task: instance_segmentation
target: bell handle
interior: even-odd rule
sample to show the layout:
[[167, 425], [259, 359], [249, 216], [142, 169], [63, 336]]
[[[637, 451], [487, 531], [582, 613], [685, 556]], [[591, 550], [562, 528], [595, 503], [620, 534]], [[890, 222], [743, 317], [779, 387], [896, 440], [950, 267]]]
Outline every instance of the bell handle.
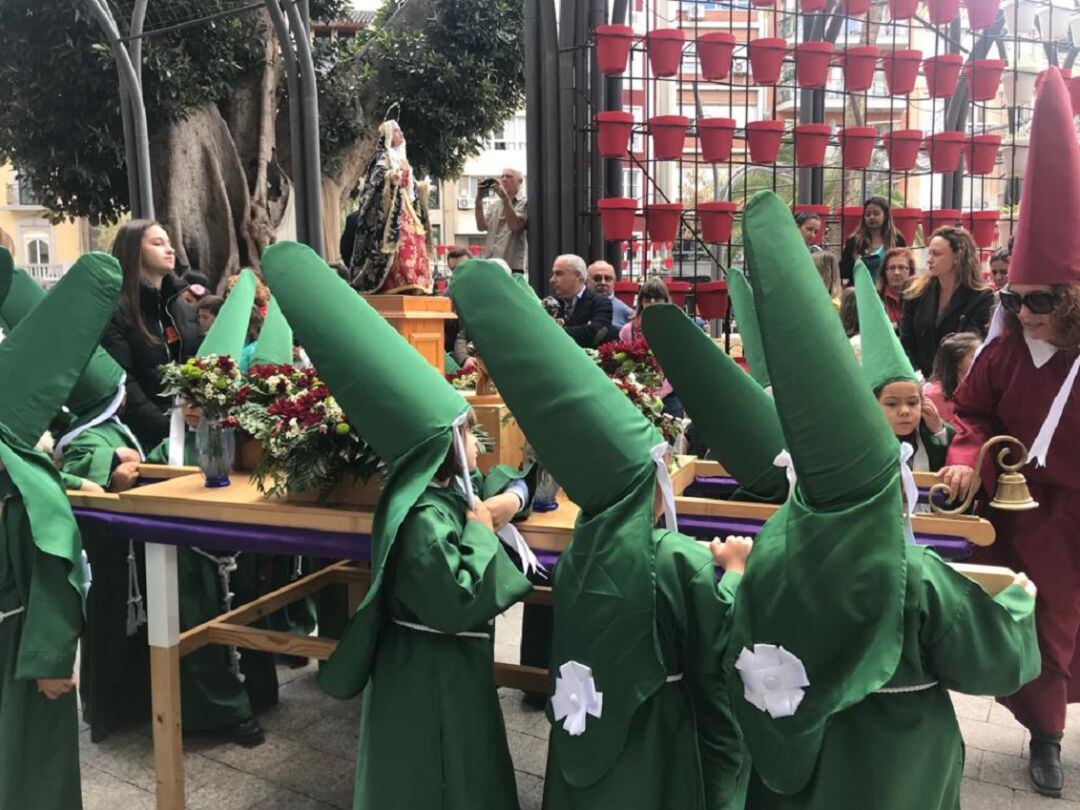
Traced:
[[[974, 469], [974, 479], [964, 500], [960, 505], [952, 508], [941, 507], [934, 500], [934, 494], [949, 494], [949, 487], [942, 483], [934, 484], [929, 491], [930, 506], [933, 512], [944, 515], [960, 515], [967, 512], [981, 486], [981, 472], [986, 453], [995, 446], [1001, 444], [1007, 445], [998, 452], [996, 459], [998, 466], [1008, 472], [1018, 472], [1028, 463], [1028, 451], [1022, 442], [1010, 435], [1002, 434], [988, 439], [980, 449]], [[1006, 461], [1011, 451], [1017, 451], [1019, 460], [1011, 464]]]

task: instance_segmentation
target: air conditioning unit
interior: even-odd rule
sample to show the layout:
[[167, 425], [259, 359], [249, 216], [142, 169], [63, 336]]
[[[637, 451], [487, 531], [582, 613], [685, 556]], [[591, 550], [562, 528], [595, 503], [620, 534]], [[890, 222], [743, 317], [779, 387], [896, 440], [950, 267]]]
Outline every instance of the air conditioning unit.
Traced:
[[457, 209], [467, 209], [473, 207], [473, 201], [467, 196], [459, 196], [457, 200]]

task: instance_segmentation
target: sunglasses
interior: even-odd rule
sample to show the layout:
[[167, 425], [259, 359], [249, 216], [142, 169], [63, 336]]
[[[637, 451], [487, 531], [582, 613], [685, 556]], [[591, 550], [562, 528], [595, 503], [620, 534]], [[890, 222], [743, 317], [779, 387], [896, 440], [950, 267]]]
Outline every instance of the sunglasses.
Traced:
[[1053, 292], [1038, 291], [1022, 295], [1011, 291], [1003, 290], [998, 293], [1001, 306], [1009, 313], [1018, 314], [1023, 306], [1027, 307], [1031, 313], [1038, 315], [1044, 315], [1052, 312], [1058, 301], [1059, 295]]

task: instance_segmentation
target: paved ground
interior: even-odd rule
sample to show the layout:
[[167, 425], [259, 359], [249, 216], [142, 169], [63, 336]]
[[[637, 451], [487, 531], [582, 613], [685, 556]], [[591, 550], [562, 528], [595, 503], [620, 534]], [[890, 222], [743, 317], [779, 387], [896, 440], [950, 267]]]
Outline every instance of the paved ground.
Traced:
[[[350, 808], [360, 701], [340, 702], [319, 693], [314, 681], [314, 666], [301, 670], [278, 670], [282, 684], [280, 705], [259, 716], [268, 733], [266, 744], [251, 750], [194, 738], [186, 740], [187, 807], [211, 810]], [[1064, 799], [1055, 803], [1030, 791], [1026, 774], [1027, 737], [1025, 731], [992, 699], [955, 695], [954, 701], [968, 751], [962, 799], [965, 810], [1046, 810], [1080, 808], [1080, 708], [1070, 714], [1071, 731], [1066, 734], [1063, 757], [1067, 770]], [[99, 745], [90, 744], [86, 730], [81, 738], [83, 791], [86, 810], [152, 810], [154, 777], [150, 731], [146, 728], [115, 735]], [[541, 712], [524, 709], [516, 692], [501, 690], [501, 702], [515, 766], [522, 810], [540, 810], [548, 725]], [[498, 660], [515, 661], [520, 621], [520, 607], [501, 619], [496, 635]]]

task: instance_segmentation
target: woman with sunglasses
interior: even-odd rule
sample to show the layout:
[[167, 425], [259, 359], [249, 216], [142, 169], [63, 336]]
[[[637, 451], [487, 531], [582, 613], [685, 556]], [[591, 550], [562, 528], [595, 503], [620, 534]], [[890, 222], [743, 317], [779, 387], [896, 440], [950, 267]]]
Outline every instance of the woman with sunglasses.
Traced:
[[[953, 495], [964, 496], [977, 481], [973, 467], [983, 442], [1001, 433], [1017, 437], [1029, 450], [1029, 462], [1023, 471], [1039, 508], [1022, 512], [987, 510], [985, 514], [995, 525], [997, 537], [993, 546], [977, 550], [975, 562], [1003, 565], [1026, 572], [1037, 585], [1036, 622], [1042, 659], [1042, 675], [1002, 702], [1031, 733], [1029, 774], [1037, 792], [1059, 797], [1063, 784], [1060, 750], [1068, 702], [1080, 702], [1080, 662], [1077, 657], [1080, 624], [1080, 384], [1080, 228], [1080, 152], [1067, 89], [1057, 68], [1051, 68], [1043, 81], [1035, 107], [1015, 248], [1012, 254], [1008, 285], [1002, 292], [987, 341], [955, 398], [955, 412], [959, 428], [940, 476]], [[991, 494], [998, 476], [992, 457], [981, 471], [981, 483]]]

